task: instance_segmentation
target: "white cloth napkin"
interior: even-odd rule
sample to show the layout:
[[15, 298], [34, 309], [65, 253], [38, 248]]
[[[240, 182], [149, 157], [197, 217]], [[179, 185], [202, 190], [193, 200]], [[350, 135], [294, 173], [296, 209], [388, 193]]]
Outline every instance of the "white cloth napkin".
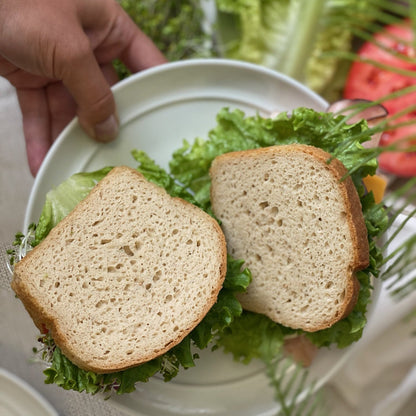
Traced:
[[[27, 381], [49, 400], [62, 416], [96, 415], [111, 416], [120, 414], [120, 410], [115, 410], [109, 402], [105, 402], [101, 398], [65, 391], [55, 386], [44, 385], [40, 366], [30, 362], [32, 347], [37, 334], [32, 322], [19, 302], [13, 295], [8, 286], [8, 272], [5, 266], [5, 247], [12, 241], [14, 234], [22, 225], [25, 208], [33, 180], [27, 166], [20, 114], [14, 90], [6, 81], [0, 78], [0, 214], [1, 218], [0, 237], [0, 328], [2, 335], [0, 339], [0, 366], [13, 372]], [[416, 292], [398, 304], [393, 301], [388, 290], [384, 284], [373, 316], [367, 327], [355, 353], [348, 362], [325, 387], [324, 391], [328, 407], [329, 413], [338, 416], [350, 415], [367, 416], [412, 416], [416, 414], [416, 334], [416, 317], [405, 319], [416, 307]]]
[[326, 396], [335, 414], [341, 416], [353, 414], [359, 416], [410, 416], [416, 414], [416, 317], [408, 317], [416, 303], [416, 296], [413, 295], [404, 301], [397, 303], [392, 302], [391, 297], [387, 290], [383, 290], [373, 318], [359, 343], [359, 347], [349, 361], [338, 374], [334, 377], [326, 388]]

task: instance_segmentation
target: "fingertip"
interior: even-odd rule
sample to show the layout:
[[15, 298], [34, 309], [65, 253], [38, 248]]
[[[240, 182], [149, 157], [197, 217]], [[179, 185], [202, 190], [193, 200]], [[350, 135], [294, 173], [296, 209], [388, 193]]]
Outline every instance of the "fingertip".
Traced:
[[88, 136], [95, 140], [99, 142], [106, 143], [115, 140], [119, 132], [119, 120], [116, 114], [111, 114], [109, 117], [102, 121], [92, 125], [90, 121], [86, 119], [79, 116], [79, 122], [81, 126]]
[[26, 145], [27, 157], [29, 169], [33, 177], [37, 177], [36, 176], [49, 150], [51, 143], [44, 141], [35, 139], [29, 135], [26, 135], [25, 139], [26, 141]]
[[39, 170], [42, 164], [42, 163], [44, 156], [39, 158], [39, 157], [34, 158], [29, 155], [28, 156], [28, 163], [30, 172], [34, 178], [35, 177], [36, 177]]
[[97, 141], [102, 142], [108, 142], [112, 141], [117, 137], [119, 130], [119, 123], [117, 118], [113, 113], [105, 120], [96, 124], [94, 127], [94, 137]]
[[52, 143], [50, 132], [50, 119], [48, 109], [46, 94], [44, 89], [18, 89], [16, 90], [22, 114], [23, 126], [23, 131], [25, 140], [27, 157], [29, 168], [32, 175], [36, 176], [45, 157]]

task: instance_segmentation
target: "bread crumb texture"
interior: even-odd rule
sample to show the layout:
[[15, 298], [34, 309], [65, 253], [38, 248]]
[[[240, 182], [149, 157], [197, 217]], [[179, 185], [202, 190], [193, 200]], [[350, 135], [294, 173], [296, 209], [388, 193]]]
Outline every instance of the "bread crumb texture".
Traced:
[[350, 178], [340, 183], [340, 179], [346, 172], [345, 167], [337, 159], [328, 165], [329, 154], [314, 147], [302, 145], [287, 145], [226, 154], [216, 158], [211, 168], [212, 185], [211, 196], [214, 213], [221, 221], [230, 254], [236, 258], [246, 259], [245, 266], [251, 270], [253, 279], [247, 293], [240, 296], [244, 309], [265, 314], [275, 321], [289, 327], [312, 331], [329, 327], [348, 313], [355, 302], [359, 285], [354, 275], [354, 271], [368, 261], [368, 247], [367, 234], [358, 196]]
[[66, 356], [81, 368], [103, 373], [122, 370], [147, 361], [165, 352], [181, 341], [201, 320], [215, 302], [225, 276], [226, 266], [226, 253], [224, 237], [218, 223], [200, 209], [180, 199], [170, 197], [164, 190], [149, 182], [135, 170], [125, 167], [113, 169], [67, 217], [53, 229], [45, 240], [16, 265], [13, 287], [37, 325], [45, 324]]

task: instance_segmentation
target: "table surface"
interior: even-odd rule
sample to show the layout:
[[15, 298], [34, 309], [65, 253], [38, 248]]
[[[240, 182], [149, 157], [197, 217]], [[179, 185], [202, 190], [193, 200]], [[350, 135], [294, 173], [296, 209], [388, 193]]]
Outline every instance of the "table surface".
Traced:
[[[32, 348], [37, 334], [32, 322], [24, 309], [8, 287], [9, 274], [5, 266], [4, 250], [11, 242], [15, 233], [21, 230], [26, 206], [33, 180], [27, 165], [21, 117], [14, 89], [5, 80], [0, 78], [0, 215], [1, 219], [0, 236], [0, 316], [0, 326], [3, 336], [0, 342], [0, 366], [14, 373], [28, 382], [38, 391], [63, 415], [97, 414], [110, 415], [120, 414], [107, 403], [93, 397], [63, 390], [55, 386], [45, 385], [39, 365], [30, 361]], [[325, 388], [324, 392], [331, 414], [342, 416], [347, 415], [413, 415], [416, 409], [416, 337], [410, 334], [416, 330], [416, 319], [410, 320], [403, 319], [416, 307], [416, 294], [410, 296], [404, 301], [398, 304], [393, 302], [386, 288], [383, 288], [374, 319], [368, 326], [356, 352], [349, 362], [330, 382]]]

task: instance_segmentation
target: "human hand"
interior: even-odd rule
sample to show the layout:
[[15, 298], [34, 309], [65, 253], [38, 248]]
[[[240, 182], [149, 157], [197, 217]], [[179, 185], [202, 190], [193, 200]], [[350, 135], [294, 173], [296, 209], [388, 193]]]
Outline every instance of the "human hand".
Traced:
[[127, 15], [115, 0], [30, 0], [0, 0], [0, 75], [6, 78], [15, 87], [22, 114], [28, 161], [31, 172], [35, 176], [51, 144], [70, 120], [77, 114], [80, 123], [90, 137], [105, 142], [113, 140], [118, 132], [118, 120], [113, 96], [110, 87], [119, 80], [111, 62], [118, 57], [133, 73], [166, 62], [164, 56]]

